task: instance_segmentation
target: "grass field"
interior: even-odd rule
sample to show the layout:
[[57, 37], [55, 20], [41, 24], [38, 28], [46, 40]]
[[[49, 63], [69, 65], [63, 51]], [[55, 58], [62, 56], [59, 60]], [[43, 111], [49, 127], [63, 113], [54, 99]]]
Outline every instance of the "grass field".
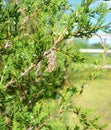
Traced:
[[[99, 123], [102, 125], [108, 124], [107, 125], [105, 129], [106, 130], [111, 130], [111, 69], [108, 70], [102, 69], [98, 71], [98, 68], [95, 68], [94, 65], [94, 57], [90, 57], [89, 60], [90, 61], [86, 63], [74, 64], [70, 64], [70, 69], [69, 74], [70, 74], [69, 78], [70, 80], [70, 84], [77, 87], [78, 91], [80, 89], [83, 83], [87, 83], [89, 80], [89, 75], [97, 72], [98, 74], [96, 78], [91, 81], [87, 87], [86, 87], [81, 95], [75, 95], [72, 100], [73, 104], [78, 107], [82, 107], [83, 111], [85, 109], [90, 111], [91, 110], [93, 114], [93, 116], [100, 116]], [[72, 115], [72, 113], [68, 113], [65, 119], [68, 119], [64, 121], [66, 122], [64, 123], [68, 123], [72, 125], [73, 125], [79, 122], [79, 121], [76, 116]], [[100, 62], [101, 65], [101, 62], [98, 57], [98, 61]], [[98, 72], [100, 72], [99, 74]], [[72, 68], [74, 69], [71, 69]]]
[[105, 72], [103, 77], [98, 79], [93, 80], [88, 87], [84, 90], [83, 94], [77, 97], [75, 101], [74, 99], [74, 104], [75, 102], [77, 106], [82, 106], [82, 107], [87, 109], [90, 108], [94, 110], [94, 114], [100, 115], [101, 118], [100, 119], [102, 124], [108, 123], [107, 124], [109, 125], [106, 128], [106, 130], [111, 130], [111, 70], [110, 72], [109, 70]]

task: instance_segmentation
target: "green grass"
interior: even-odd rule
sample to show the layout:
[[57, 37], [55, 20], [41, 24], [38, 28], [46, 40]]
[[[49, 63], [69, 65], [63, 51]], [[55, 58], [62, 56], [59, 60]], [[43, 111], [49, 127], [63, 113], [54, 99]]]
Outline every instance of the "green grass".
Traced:
[[[105, 130], [111, 130], [111, 70], [99, 70], [100, 73], [97, 76], [94, 80], [93, 79], [85, 89], [84, 87], [84, 92], [79, 96], [75, 95], [73, 99], [74, 105], [81, 107], [85, 109], [89, 109], [93, 110], [94, 115], [96, 115], [100, 116], [100, 124], [105, 125], [103, 124], [107, 124], [108, 125]], [[91, 63], [82, 63], [78, 64], [70, 65], [70, 68], [75, 68], [68, 73], [70, 73], [70, 77], [69, 78], [71, 82], [71, 84], [77, 87], [79, 91], [80, 87], [81, 89], [82, 83], [87, 82], [90, 74], [98, 72], [98, 69], [97, 69], [92, 66], [91, 66], [93, 62], [91, 60]], [[72, 122], [74, 122], [74, 117], [71, 116]]]
[[[93, 56], [91, 55], [86, 55], [87, 59], [85, 63], [81, 63], [77, 64], [76, 63], [72, 64], [70, 64], [69, 75], [70, 84], [76, 86], [78, 90], [80, 89], [83, 83], [88, 81], [89, 77], [89, 75], [95, 73], [93, 74], [98, 73], [98, 75], [97, 76], [94, 80], [92, 80], [88, 86], [88, 87], [85, 88], [83, 94], [79, 96], [75, 95], [73, 99], [73, 104], [79, 107], [79, 106], [86, 109], [90, 109], [93, 110], [94, 115], [96, 115], [100, 116], [100, 124], [102, 125], [107, 124], [107, 126], [105, 130], [111, 130], [111, 70], [99, 70], [99, 69], [94, 67], [94, 63], [96, 63], [95, 61], [97, 61], [97, 66], [100, 67], [103, 62], [103, 60], [100, 55], [96, 56], [98, 55]], [[68, 116], [67, 114], [67, 118], [70, 118], [70, 122], [68, 123], [72, 124], [75, 122], [79, 122], [76, 117], [73, 117], [72, 112], [70, 115], [70, 112]], [[111, 64], [111, 57], [107, 57], [107, 64]], [[65, 121], [68, 122], [68, 120]], [[97, 72], [101, 72], [99, 73]]]
[[[107, 79], [99, 79], [93, 80], [90, 84], [84, 91], [82, 95], [77, 97], [75, 101], [75, 97], [74, 99], [74, 103], [78, 106], [82, 106], [82, 107], [87, 109], [92, 108], [94, 110], [95, 116], [96, 114], [100, 115], [101, 118], [100, 119], [102, 124], [107, 123], [108, 123], [108, 128], [107, 126], [106, 130], [111, 130], [111, 80], [109, 79], [108, 78], [108, 74], [106, 78]], [[111, 75], [111, 74], [107, 73], [109, 74], [110, 77]]]

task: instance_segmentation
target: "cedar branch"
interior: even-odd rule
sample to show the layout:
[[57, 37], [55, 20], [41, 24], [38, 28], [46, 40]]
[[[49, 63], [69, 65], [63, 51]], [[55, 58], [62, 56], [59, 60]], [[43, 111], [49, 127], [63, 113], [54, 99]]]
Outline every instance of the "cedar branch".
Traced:
[[[43, 58], [47, 56], [56, 46], [62, 39], [63, 38], [63, 34], [64, 33], [66, 29], [64, 29], [63, 33], [58, 37], [58, 39], [54, 41], [54, 45], [51, 47], [53, 48], [51, 48], [46, 52], [44, 52], [43, 56], [40, 58], [39, 59], [36, 63], [34, 63], [30, 66], [22, 73], [20, 75], [18, 79], [19, 79], [25, 76], [34, 68], [43, 60]], [[17, 82], [17, 80], [11, 80], [4, 86], [7, 88], [11, 85]]]

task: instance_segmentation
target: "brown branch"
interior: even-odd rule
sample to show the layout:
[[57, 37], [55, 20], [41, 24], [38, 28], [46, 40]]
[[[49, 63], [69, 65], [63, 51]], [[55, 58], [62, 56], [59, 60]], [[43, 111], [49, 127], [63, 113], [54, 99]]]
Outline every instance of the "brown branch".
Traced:
[[35, 64], [33, 64], [21, 74], [19, 78], [23, 77], [29, 72], [37, 65]]
[[63, 38], [63, 36], [64, 32], [68, 29], [65, 28], [61, 34], [59, 36], [57, 40], [55, 38], [54, 41], [54, 48]]
[[[33, 64], [27, 69], [22, 73], [20, 75], [18, 79], [22, 78], [23, 77], [29, 73], [40, 61], [35, 64]], [[10, 80], [5, 86], [6, 88], [10, 86], [12, 84], [16, 83], [18, 81], [16, 80]]]
[[[38, 63], [43, 59], [42, 57], [40, 61], [40, 58], [36, 63], [31, 65], [31, 67], [30, 65], [28, 69], [26, 69], [23, 73], [22, 72], [18, 78], [19, 79], [23, 77], [29, 73], [32, 69], [38, 65]], [[18, 81], [16, 80], [10, 80], [5, 86], [6, 88], [10, 86], [12, 84], [16, 83]]]
[[[39, 59], [36, 63], [33, 63], [30, 67], [29, 65], [29, 69], [28, 67], [23, 73], [22, 72], [18, 78], [19, 79], [25, 76], [34, 68], [42, 61], [40, 60], [44, 60], [42, 59], [47, 56], [47, 55], [51, 53], [52, 49], [53, 51], [54, 49], [58, 43], [62, 40], [64, 32], [66, 31], [66, 27], [63, 32], [58, 38], [58, 39], [54, 41], [54, 45], [51, 47], [53, 48], [51, 48], [46, 52], [44, 52], [43, 56], [40, 58]], [[10, 86], [10, 85], [15, 83], [18, 81], [16, 80], [10, 80], [5, 86], [6, 88]]]
[[[28, 67], [23, 73], [22, 72], [18, 78], [19, 79], [25, 76], [26, 75], [34, 68], [39, 64], [41, 60], [49, 54], [53, 48], [52, 48], [48, 51], [43, 53], [45, 54], [40, 58], [39, 59], [36, 63], [33, 63], [30, 67], [29, 65], [29, 69]], [[16, 83], [18, 81], [16, 80], [10, 80], [5, 86], [6, 88], [10, 86], [12, 84]]]
[[16, 82], [16, 80], [11, 80], [4, 86], [7, 88], [12, 84]]

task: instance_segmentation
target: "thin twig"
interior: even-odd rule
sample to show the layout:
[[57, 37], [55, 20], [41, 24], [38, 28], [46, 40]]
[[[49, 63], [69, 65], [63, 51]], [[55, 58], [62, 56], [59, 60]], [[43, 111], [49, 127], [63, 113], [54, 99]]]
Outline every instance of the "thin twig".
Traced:
[[[26, 69], [23, 73], [22, 72], [18, 78], [19, 79], [23, 77], [29, 73], [37, 64], [38, 66], [38, 64], [42, 59], [36, 62], [36, 63], [31, 65], [31, 67], [30, 65], [28, 69]], [[6, 88], [10, 86], [12, 84], [16, 83], [18, 81], [16, 80], [10, 80], [5, 86]]]
[[37, 65], [35, 64], [33, 64], [21, 74], [19, 78], [23, 77]]
[[63, 38], [63, 36], [64, 32], [68, 29], [65, 28], [61, 34], [59, 36], [57, 40], [54, 40], [54, 48]]
[[[48, 54], [52, 53], [51, 52], [62, 39], [63, 33], [58, 37], [58, 39], [54, 41], [54, 45], [51, 47], [53, 48], [51, 48], [46, 52], [44, 52], [43, 56], [40, 58], [39, 59], [37, 62], [32, 64], [32, 65], [27, 68], [29, 69], [27, 69], [22, 73], [20, 75], [18, 79], [19, 79], [25, 76], [34, 68], [40, 63], [41, 60], [42, 62], [43, 58], [45, 58]], [[10, 80], [5, 86], [6, 88], [13, 84], [17, 82], [17, 80]], [[64, 32], [66, 29], [63, 31]]]
[[12, 84], [16, 82], [16, 80], [10, 80], [5, 86], [6, 88]]

